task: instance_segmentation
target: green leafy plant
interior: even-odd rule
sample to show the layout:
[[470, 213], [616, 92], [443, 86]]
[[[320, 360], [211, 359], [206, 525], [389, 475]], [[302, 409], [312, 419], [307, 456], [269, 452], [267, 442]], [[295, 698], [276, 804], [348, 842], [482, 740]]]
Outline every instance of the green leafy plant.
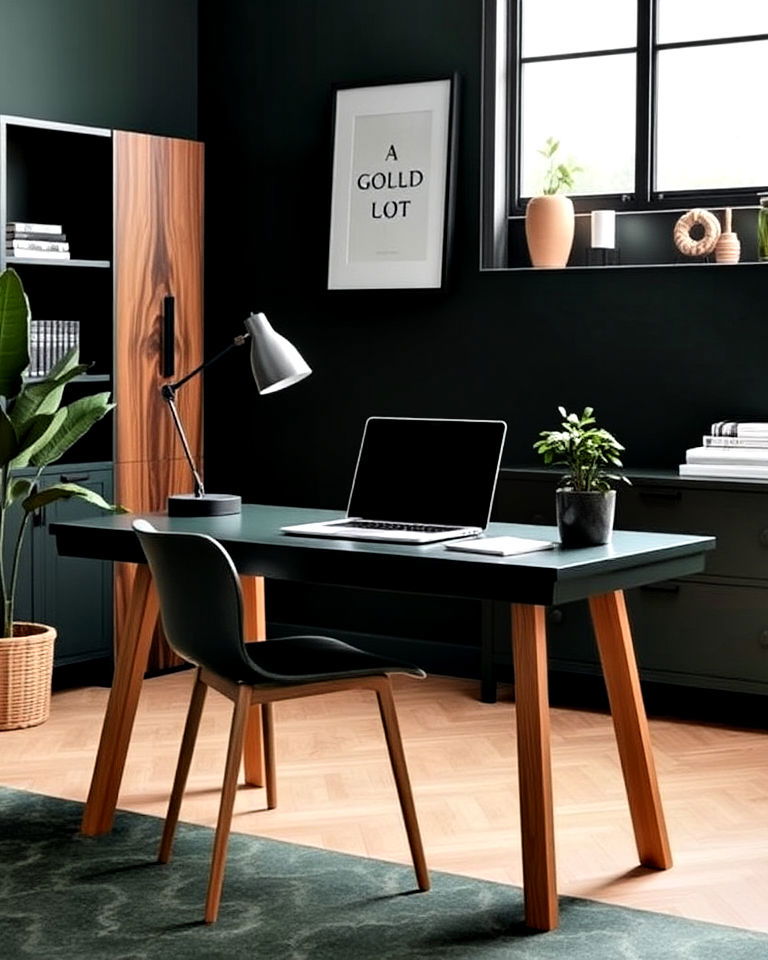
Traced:
[[562, 406], [557, 408], [563, 420], [560, 430], [540, 431], [541, 439], [534, 443], [534, 449], [543, 456], [545, 465], [566, 466], [568, 472], [563, 478], [561, 488], [584, 492], [602, 492], [612, 488], [612, 481], [630, 482], [625, 476], [610, 472], [612, 467], [622, 467], [620, 453], [625, 449], [608, 430], [597, 427], [592, 407], [585, 407], [582, 414], [568, 413]]
[[548, 166], [545, 174], [543, 195], [554, 195], [564, 189], [572, 189], [574, 185], [574, 174], [583, 171], [581, 167], [570, 161], [559, 162], [556, 156], [560, 148], [560, 141], [548, 136], [543, 149], [536, 151], [548, 161]]
[[768, 197], [761, 199], [761, 205], [758, 214], [758, 259], [762, 261], [768, 260]]
[[[84, 396], [62, 407], [64, 386], [87, 369], [89, 364], [80, 364], [77, 347], [71, 350], [40, 380], [25, 379], [23, 375], [29, 366], [28, 341], [29, 304], [20, 279], [12, 268], [0, 272], [0, 601], [2, 608], [4, 636], [13, 636], [14, 602], [22, 546], [31, 516], [47, 505], [62, 499], [79, 498], [108, 511], [122, 511], [93, 491], [74, 483], [55, 483], [40, 490], [39, 481], [43, 469], [57, 460], [99, 420], [114, 407], [108, 392]], [[22, 509], [22, 516], [14, 540], [9, 522], [9, 510], [17, 505]], [[34, 471], [31, 476], [18, 476], [18, 470]]]

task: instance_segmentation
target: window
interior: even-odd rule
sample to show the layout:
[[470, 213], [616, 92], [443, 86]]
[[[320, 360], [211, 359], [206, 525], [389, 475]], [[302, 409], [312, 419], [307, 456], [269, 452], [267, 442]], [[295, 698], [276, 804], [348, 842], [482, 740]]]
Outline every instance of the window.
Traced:
[[[756, 207], [756, 194], [768, 188], [768, 129], [757, 98], [768, 57], [768, 0], [560, 0], [486, 0], [483, 107], [484, 266], [505, 266], [503, 219], [522, 216], [527, 198], [541, 191], [546, 161], [540, 153], [549, 136], [561, 141], [559, 156], [581, 167], [570, 195], [581, 213], [600, 207], [644, 213], [701, 206]], [[506, 175], [498, 176], [501, 163]]]

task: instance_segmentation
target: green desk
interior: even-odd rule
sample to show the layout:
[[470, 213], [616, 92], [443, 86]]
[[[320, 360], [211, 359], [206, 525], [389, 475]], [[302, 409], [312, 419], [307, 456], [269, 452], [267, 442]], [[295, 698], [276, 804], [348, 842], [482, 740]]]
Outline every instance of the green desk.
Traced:
[[[241, 516], [216, 518], [169, 518], [164, 515], [146, 515], [161, 529], [206, 532], [221, 541], [232, 556], [245, 586], [246, 619], [254, 633], [263, 633], [263, 578], [268, 578], [500, 601], [511, 603], [525, 909], [525, 922], [535, 929], [550, 930], [558, 923], [548, 710], [545, 611], [548, 605], [588, 599], [605, 678], [640, 862], [663, 870], [672, 864], [623, 593], [624, 589], [701, 572], [715, 541], [710, 537], [616, 531], [611, 545], [575, 550], [554, 550], [500, 558], [449, 552], [440, 544], [414, 546], [294, 537], [280, 533], [280, 526], [339, 516], [329, 511], [244, 504]], [[132, 515], [108, 516], [51, 526], [61, 555], [137, 563], [125, 635], [116, 639], [115, 672], [82, 828], [87, 835], [107, 832], [111, 828], [151, 639], [158, 615], [158, 604], [137, 538], [131, 530]], [[488, 534], [558, 539], [554, 528], [514, 524], [491, 524]], [[261, 783], [252, 756], [245, 775], [250, 783]], [[258, 733], [251, 733], [249, 755], [257, 747]]]

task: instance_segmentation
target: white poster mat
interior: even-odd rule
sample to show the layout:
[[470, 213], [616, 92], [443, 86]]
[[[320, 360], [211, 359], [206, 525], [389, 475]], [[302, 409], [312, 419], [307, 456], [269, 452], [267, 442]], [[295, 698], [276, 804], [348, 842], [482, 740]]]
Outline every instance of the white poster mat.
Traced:
[[440, 288], [443, 276], [451, 98], [451, 80], [348, 89], [337, 91], [335, 122], [328, 285], [330, 289]]

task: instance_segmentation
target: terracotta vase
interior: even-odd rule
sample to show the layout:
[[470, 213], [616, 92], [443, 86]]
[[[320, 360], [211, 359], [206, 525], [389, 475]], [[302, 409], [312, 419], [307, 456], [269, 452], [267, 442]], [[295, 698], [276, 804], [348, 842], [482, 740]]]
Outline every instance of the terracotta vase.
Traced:
[[533, 267], [552, 268], [561, 268], [566, 266], [573, 242], [575, 221], [573, 202], [564, 195], [555, 194], [532, 197], [527, 204], [525, 223], [527, 244]]

